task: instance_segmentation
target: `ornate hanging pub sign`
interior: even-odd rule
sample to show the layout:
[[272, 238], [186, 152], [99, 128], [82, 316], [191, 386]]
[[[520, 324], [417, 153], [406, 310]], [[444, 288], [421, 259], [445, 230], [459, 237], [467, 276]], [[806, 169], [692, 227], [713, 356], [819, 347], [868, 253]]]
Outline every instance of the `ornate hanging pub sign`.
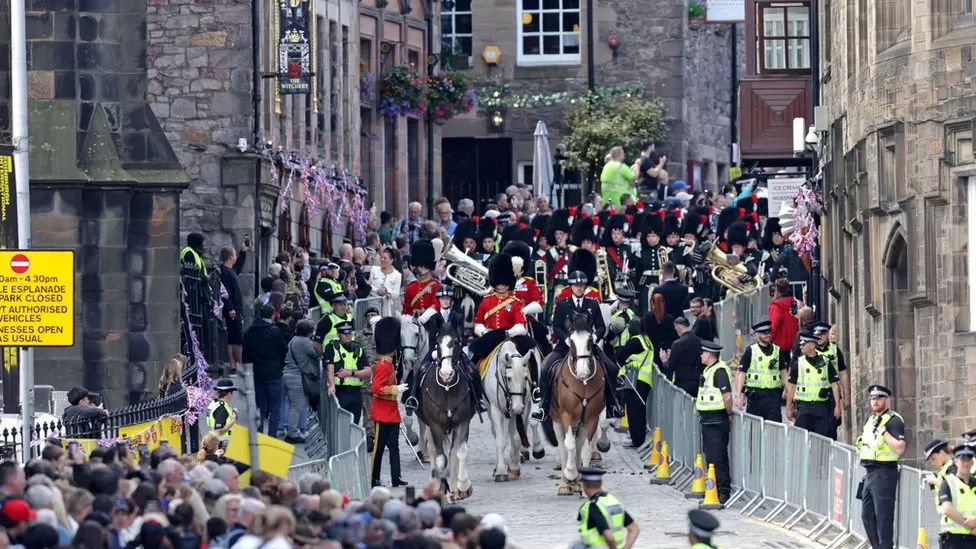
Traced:
[[279, 37], [278, 46], [279, 71], [278, 78], [280, 94], [311, 94], [314, 61], [312, 42], [314, 20], [313, 4], [312, 0], [279, 0]]

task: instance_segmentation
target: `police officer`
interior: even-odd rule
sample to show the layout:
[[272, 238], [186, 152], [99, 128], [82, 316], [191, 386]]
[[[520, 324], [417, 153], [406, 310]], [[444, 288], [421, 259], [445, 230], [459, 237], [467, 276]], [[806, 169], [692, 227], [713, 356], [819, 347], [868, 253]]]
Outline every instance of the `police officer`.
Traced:
[[972, 448], [966, 445], [961, 445], [955, 449], [955, 461], [956, 473], [947, 475], [940, 486], [938, 499], [940, 503], [941, 524], [940, 531], [940, 546], [944, 549], [969, 549], [976, 548], [976, 499], [976, 480], [971, 473], [976, 453]]
[[788, 369], [778, 346], [772, 343], [772, 323], [767, 320], [752, 326], [755, 342], [743, 352], [736, 374], [737, 398], [737, 406], [741, 408], [745, 406], [748, 397], [747, 412], [769, 421], [782, 422], [782, 404]]
[[351, 322], [341, 322], [335, 327], [339, 338], [327, 344], [324, 353], [323, 360], [327, 373], [327, 378], [330, 382], [328, 392], [336, 396], [340, 406], [351, 413], [354, 417], [354, 423], [359, 424], [363, 405], [362, 387], [370, 380], [371, 368], [361, 347], [353, 341], [353, 326]]
[[[839, 378], [832, 363], [817, 353], [817, 337], [808, 331], [801, 331], [799, 335], [801, 354], [793, 360], [789, 371], [786, 400], [788, 418], [794, 422], [796, 426], [817, 434], [836, 440], [837, 420], [841, 415], [838, 383]], [[831, 413], [830, 398], [831, 393], [834, 399], [833, 414]]]
[[[937, 439], [928, 443], [923, 451], [927, 463], [936, 468], [934, 473], [928, 473], [923, 477], [923, 481], [932, 489], [934, 493], [936, 510], [941, 513], [941, 503], [939, 499], [939, 490], [946, 476], [956, 472], [952, 450], [946, 441]], [[946, 542], [942, 541], [940, 545], [947, 548]]]
[[331, 305], [331, 311], [323, 314], [316, 327], [313, 342], [320, 344], [323, 347], [338, 337], [336, 328], [340, 323], [347, 322], [352, 323], [353, 321], [348, 300], [341, 292], [332, 296], [330, 301]]
[[624, 378], [624, 397], [627, 408], [628, 426], [631, 439], [629, 447], [641, 447], [645, 441], [647, 428], [646, 415], [646, 404], [653, 385], [653, 375], [655, 348], [649, 337], [642, 330], [642, 319], [633, 317], [626, 331], [632, 334], [624, 345], [618, 349], [616, 354], [617, 362], [624, 365], [619, 374]]
[[582, 545], [586, 547], [604, 547], [612, 549], [630, 549], [634, 544], [640, 532], [639, 527], [630, 515], [625, 511], [621, 502], [602, 487], [602, 476], [606, 474], [604, 470], [582, 466], [578, 471], [580, 475], [582, 491], [586, 501], [580, 506], [577, 517]]
[[892, 392], [882, 385], [873, 385], [868, 388], [872, 413], [865, 424], [857, 443], [860, 460], [866, 471], [860, 490], [862, 503], [862, 521], [872, 549], [892, 549], [894, 545], [895, 502], [898, 478], [898, 462], [905, 449], [905, 427], [902, 417], [888, 408], [888, 400]]
[[[848, 369], [844, 355], [837, 345], [829, 340], [829, 335], [831, 328], [831, 324], [824, 322], [818, 322], [813, 325], [812, 330], [813, 334], [818, 338], [817, 353], [831, 362], [839, 377], [839, 394], [842, 407], [850, 407], [850, 378]], [[842, 417], [837, 417], [837, 428], [841, 425]], [[832, 408], [835, 401], [831, 395], [830, 403]], [[832, 438], [836, 440], [836, 426], [835, 432]]]
[[605, 349], [609, 355], [611, 351], [616, 351], [626, 345], [631, 337], [642, 331], [642, 328], [635, 332], [630, 329], [630, 324], [633, 319], [637, 318], [637, 313], [632, 307], [632, 301], [634, 298], [634, 292], [628, 288], [622, 286], [616, 290], [617, 296], [617, 300], [610, 315], [610, 323], [608, 327], [609, 334], [605, 343], [609, 344]]
[[710, 542], [713, 535], [720, 525], [718, 520], [708, 511], [696, 509], [693, 509], [688, 512], [689, 522], [689, 531], [688, 538], [691, 545], [691, 549], [718, 549]]
[[732, 373], [726, 363], [718, 358], [723, 347], [716, 342], [702, 341], [701, 361], [704, 367], [695, 407], [699, 415], [702, 434], [702, 448], [705, 458], [709, 464], [714, 464], [716, 472], [717, 490], [720, 503], [724, 504], [731, 496], [731, 478], [728, 448], [729, 444], [733, 411], [732, 406]]
[[183, 264], [191, 265], [197, 267], [201, 272], [204, 277], [208, 277], [208, 271], [204, 260], [202, 256], [204, 252], [204, 235], [194, 232], [187, 235], [187, 245], [180, 250], [180, 259]]
[[337, 295], [342, 295], [344, 292], [341, 284], [338, 280], [339, 274], [339, 265], [330, 261], [319, 265], [319, 276], [313, 289], [313, 295], [319, 307], [320, 312], [323, 317], [328, 313], [332, 311], [331, 304], [332, 298]]
[[237, 411], [231, 407], [229, 401], [234, 393], [237, 389], [231, 379], [221, 379], [216, 382], [214, 389], [216, 396], [214, 400], [208, 405], [206, 412], [208, 427], [222, 442], [230, 439], [232, 426], [236, 425], [237, 417]]

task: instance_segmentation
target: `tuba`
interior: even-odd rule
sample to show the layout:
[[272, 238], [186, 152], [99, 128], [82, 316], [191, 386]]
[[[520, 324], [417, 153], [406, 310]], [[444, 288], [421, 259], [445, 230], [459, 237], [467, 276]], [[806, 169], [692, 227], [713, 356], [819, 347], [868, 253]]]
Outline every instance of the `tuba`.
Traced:
[[487, 296], [491, 291], [488, 281], [488, 269], [462, 252], [448, 240], [444, 245], [441, 257], [447, 261], [445, 269], [445, 277], [455, 285], [459, 286], [480, 297]]
[[741, 275], [747, 273], [745, 267], [741, 265], [734, 266], [730, 265], [724, 254], [717, 245], [712, 245], [705, 258], [706, 261], [713, 264], [711, 271], [712, 276], [715, 281], [726, 288], [734, 294], [739, 294], [748, 293], [758, 289], [762, 284], [762, 279], [757, 275], [745, 283], [740, 280]]
[[548, 267], [544, 259], [537, 259], [534, 263], [534, 278], [543, 296], [547, 296], [548, 286]]
[[598, 288], [602, 297], [605, 302], [617, 301], [617, 297], [614, 288], [613, 281], [610, 276], [609, 263], [608, 256], [605, 248], [601, 247], [597, 251], [596, 255], [597, 263], [597, 276], [599, 280]]

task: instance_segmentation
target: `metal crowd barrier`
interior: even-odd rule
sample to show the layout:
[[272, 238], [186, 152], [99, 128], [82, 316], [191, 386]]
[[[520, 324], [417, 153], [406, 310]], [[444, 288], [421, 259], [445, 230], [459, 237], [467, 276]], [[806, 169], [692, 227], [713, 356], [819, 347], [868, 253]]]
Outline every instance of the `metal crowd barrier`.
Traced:
[[[737, 410], [732, 421], [729, 451], [733, 492], [725, 508], [795, 531], [831, 549], [845, 547], [867, 547], [866, 536], [861, 519], [861, 503], [854, 495], [865, 473], [855, 448], [787, 424], [769, 421]], [[647, 421], [650, 429], [661, 428], [662, 440], [669, 444], [673, 485], [680, 489], [686, 486], [685, 476], [692, 470], [700, 449], [701, 429], [692, 397], [656, 371], [654, 385], [647, 408]], [[936, 539], [939, 531], [939, 517], [935, 507], [935, 493], [922, 483], [924, 471], [901, 465], [897, 492], [895, 530], [896, 546], [900, 549], [915, 549], [919, 528], [924, 527], [930, 541]], [[764, 289], [747, 295], [731, 297], [714, 306], [725, 360], [736, 359], [751, 341], [738, 338], [749, 333], [751, 325], [766, 318], [770, 298]], [[650, 451], [650, 444], [640, 450], [645, 461]]]

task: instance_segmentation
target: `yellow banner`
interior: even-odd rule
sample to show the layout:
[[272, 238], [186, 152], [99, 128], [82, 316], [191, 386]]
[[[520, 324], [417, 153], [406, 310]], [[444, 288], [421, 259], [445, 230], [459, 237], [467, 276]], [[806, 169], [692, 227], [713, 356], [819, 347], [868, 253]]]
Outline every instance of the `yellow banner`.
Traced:
[[79, 443], [83, 453], [84, 460], [87, 461], [91, 453], [97, 446], [97, 439], [74, 439], [62, 438], [61, 440], [63, 448], [68, 449], [70, 443], [75, 442]]
[[138, 460], [138, 445], [146, 444], [150, 453], [165, 442], [179, 455], [183, 453], [181, 430], [181, 421], [170, 416], [165, 416], [157, 420], [119, 428], [119, 437], [129, 439], [131, 448], [137, 462]]
[[[263, 434], [258, 432], [259, 469], [277, 477], [286, 478], [293, 458], [295, 447], [281, 440]], [[246, 465], [251, 465], [251, 460], [249, 444], [249, 433], [246, 427], [235, 425], [232, 430], [225, 457], [242, 463]]]

